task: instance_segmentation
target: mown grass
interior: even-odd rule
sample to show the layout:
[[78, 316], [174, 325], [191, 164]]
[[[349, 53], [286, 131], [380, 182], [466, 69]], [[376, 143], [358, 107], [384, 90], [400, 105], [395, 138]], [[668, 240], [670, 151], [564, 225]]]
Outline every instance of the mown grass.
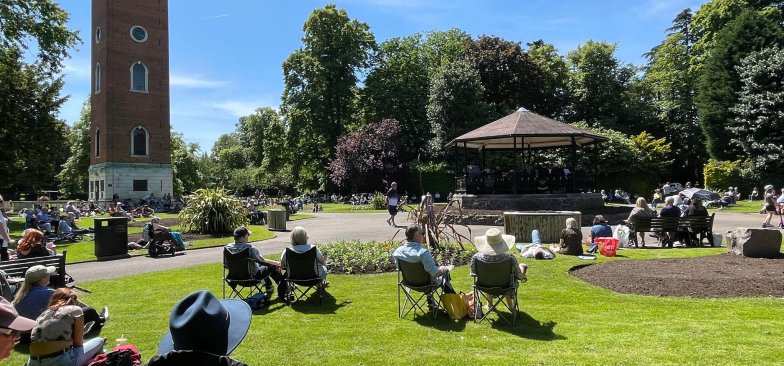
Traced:
[[[670, 365], [693, 364], [713, 365], [780, 364], [784, 351], [780, 345], [784, 335], [784, 304], [780, 298], [699, 299], [619, 294], [587, 284], [567, 273], [570, 267], [588, 263], [572, 257], [560, 256], [552, 261], [525, 260], [530, 266], [528, 283], [521, 285], [519, 296], [522, 313], [515, 327], [493, 322], [478, 324], [468, 321], [450, 321], [443, 313], [435, 322], [420, 316], [401, 319], [397, 318], [396, 275], [392, 273], [359, 276], [330, 275], [329, 296], [321, 306], [310, 300], [287, 308], [275, 299], [270, 307], [254, 313], [249, 333], [232, 356], [250, 365], [284, 364], [321, 365], [460, 365], [467, 364], [500, 365], [554, 364], [559, 365]], [[123, 335], [140, 348], [145, 362], [154, 354], [160, 339], [167, 330], [169, 311], [179, 299], [194, 290], [207, 289], [220, 296], [222, 271], [219, 263], [81, 284], [92, 292], [79, 298], [97, 307], [108, 303], [113, 318], [101, 334], [111, 340]], [[669, 250], [624, 250], [620, 252], [626, 258], [599, 258], [596, 262], [611, 260], [637, 260], [664, 257], [690, 257], [717, 254], [727, 249], [696, 248]], [[471, 281], [466, 265], [453, 270], [453, 283], [458, 290], [470, 291]], [[23, 364], [25, 356], [16, 353], [7, 364]]]
[[716, 209], [710, 209], [711, 212], [715, 211], [718, 212], [749, 213], [758, 213], [762, 207], [763, 201], [759, 200], [748, 202], [750, 201], [742, 200], [731, 206], [725, 209], [720, 210]]
[[[67, 263], [72, 263], [96, 260], [95, 253], [95, 244], [90, 236], [85, 236], [84, 240], [80, 242], [74, 242], [62, 241], [57, 244], [57, 253], [68, 250], [66, 259]], [[193, 241], [193, 245], [187, 248], [191, 249], [220, 246], [225, 245], [233, 240], [230, 234], [227, 236], [196, 240]], [[266, 226], [260, 225], [250, 225], [249, 228], [252, 233], [250, 239], [252, 241], [259, 241], [269, 239], [276, 236], [273, 232], [269, 231]], [[20, 218], [16, 218], [9, 226], [12, 238], [19, 240], [24, 229], [24, 221]], [[142, 227], [128, 227], [128, 234], [131, 241], [141, 238]], [[93, 227], [93, 218], [82, 218], [77, 221], [77, 226], [81, 228]], [[130, 256], [147, 255], [147, 249], [141, 250], [133, 250], [129, 251]], [[158, 217], [165, 218], [176, 218], [177, 214], [159, 214]], [[169, 228], [175, 231], [179, 231], [179, 225], [174, 225]], [[308, 215], [303, 215], [291, 219], [306, 219]], [[142, 222], [147, 222], [151, 218], [142, 218], [136, 220]]]
[[[332, 213], [374, 213], [387, 212], [387, 209], [385, 208], [377, 210], [376, 209], [372, 209], [370, 205], [353, 206], [349, 204], [335, 203], [325, 203], [322, 204], [324, 208], [323, 212]], [[415, 205], [408, 204], [404, 204], [403, 207], [404, 211], [407, 212], [411, 210]]]

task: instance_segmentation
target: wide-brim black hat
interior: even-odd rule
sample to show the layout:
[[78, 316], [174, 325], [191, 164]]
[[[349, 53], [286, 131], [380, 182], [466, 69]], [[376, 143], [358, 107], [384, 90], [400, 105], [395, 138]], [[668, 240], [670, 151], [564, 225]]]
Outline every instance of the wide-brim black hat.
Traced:
[[169, 326], [170, 330], [160, 342], [157, 353], [161, 355], [174, 350], [196, 350], [221, 355], [228, 355], [239, 345], [248, 332], [251, 320], [251, 309], [248, 304], [243, 301], [235, 299], [220, 300], [208, 291], [197, 291], [187, 296], [175, 305], [170, 316]]

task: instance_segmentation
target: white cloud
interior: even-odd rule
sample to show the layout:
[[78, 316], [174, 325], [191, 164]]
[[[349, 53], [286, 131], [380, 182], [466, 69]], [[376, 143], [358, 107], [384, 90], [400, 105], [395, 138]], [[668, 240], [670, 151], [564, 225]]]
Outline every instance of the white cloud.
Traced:
[[228, 17], [231, 15], [229, 14], [219, 14], [221, 15], [210, 16], [202, 18], [204, 20], [215, 19]]
[[197, 77], [193, 77], [174, 74], [170, 74], [170, 85], [174, 87], [195, 88], [217, 88], [222, 87], [228, 85], [228, 82], [224, 81], [217, 81], [205, 79]]
[[277, 109], [277, 106], [260, 99], [254, 100], [229, 100], [211, 103], [210, 106], [214, 108], [228, 112], [236, 117], [240, 117], [250, 115], [258, 108], [265, 106], [271, 106]]
[[71, 77], [78, 78], [90, 78], [91, 67], [90, 66], [90, 61], [85, 59], [69, 59], [63, 62], [63, 68], [62, 73]]

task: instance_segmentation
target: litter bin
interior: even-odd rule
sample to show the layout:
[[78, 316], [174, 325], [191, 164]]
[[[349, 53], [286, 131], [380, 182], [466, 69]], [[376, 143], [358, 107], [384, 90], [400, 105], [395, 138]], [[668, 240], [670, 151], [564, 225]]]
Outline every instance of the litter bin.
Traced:
[[271, 209], [267, 211], [267, 225], [269, 230], [279, 230], [286, 231], [286, 209]]
[[108, 218], [94, 218], [94, 224], [95, 234], [94, 238], [95, 244], [95, 255], [98, 260], [108, 260], [129, 257], [127, 244], [128, 242], [128, 219], [124, 217], [112, 217]]

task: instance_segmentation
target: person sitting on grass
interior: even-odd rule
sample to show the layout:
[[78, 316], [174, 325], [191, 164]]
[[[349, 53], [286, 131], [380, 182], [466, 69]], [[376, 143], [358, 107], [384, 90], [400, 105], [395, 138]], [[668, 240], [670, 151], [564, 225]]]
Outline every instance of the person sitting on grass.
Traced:
[[60, 288], [53, 293], [47, 308], [37, 319], [31, 333], [30, 357], [27, 366], [69, 365], [80, 366], [84, 365], [97, 354], [102, 353], [106, 339], [99, 337], [85, 341], [84, 337], [85, 319], [84, 313], [77, 299], [77, 295], [69, 288]]
[[562, 231], [560, 235], [560, 240], [558, 252], [559, 253], [567, 255], [574, 255], [576, 256], [583, 255], [582, 239], [582, 235], [579, 224], [577, 222], [575, 218], [568, 218], [566, 221], [566, 227]]
[[[492, 263], [511, 260], [513, 263], [509, 286], [513, 286], [515, 281], [527, 281], [526, 273], [528, 266], [524, 263], [518, 263], [515, 256], [508, 252], [515, 243], [515, 236], [502, 234], [500, 230], [495, 228], [491, 228], [486, 231], [485, 236], [478, 236], [473, 240], [478, 252], [471, 257], [470, 268], [472, 274], [476, 273], [476, 261], [480, 260], [485, 262]], [[505, 299], [510, 307], [516, 299]], [[493, 303], [493, 296], [486, 294], [489, 303]], [[489, 312], [489, 304], [485, 306], [485, 312]]]
[[282, 284], [284, 278], [281, 272], [281, 263], [277, 261], [265, 259], [256, 248], [249, 244], [249, 237], [251, 233], [245, 226], [239, 226], [234, 231], [234, 242], [224, 246], [231, 254], [237, 254], [243, 250], [248, 249], [254, 261], [249, 261], [248, 266], [249, 272], [254, 279], [260, 280], [264, 283], [267, 294], [270, 295], [274, 290], [271, 279], [274, 280], [278, 287], [278, 297], [281, 301], [285, 301], [286, 289]]
[[595, 239], [599, 237], [613, 237], [612, 229], [606, 221], [602, 215], [596, 215], [593, 220], [593, 225], [591, 228], [591, 243], [595, 243], [596, 241]]
[[[308, 244], [309, 235], [303, 227], [297, 226], [292, 230], [291, 237], [291, 249], [298, 253], [302, 253], [314, 247], [314, 245]], [[326, 256], [316, 249], [317, 268], [319, 277], [323, 280], [326, 280], [327, 275]], [[287, 266], [286, 257], [286, 250], [284, 250], [281, 256], [281, 267], [285, 268]]]
[[[429, 273], [432, 284], [441, 287], [444, 293], [448, 293], [452, 294], [456, 293], [451, 284], [450, 268], [446, 266], [438, 266], [429, 250], [423, 247], [422, 244], [425, 240], [425, 233], [421, 226], [417, 224], [413, 224], [408, 226], [405, 232], [406, 239], [406, 243], [395, 250], [393, 255], [396, 259], [410, 263], [421, 263], [424, 267], [425, 271]], [[435, 307], [436, 303], [431, 294], [427, 297], [429, 307]]]
[[199, 365], [204, 366], [248, 366], [228, 356], [242, 342], [248, 331], [251, 323], [252, 313], [250, 306], [245, 302], [237, 299], [228, 299], [220, 300], [208, 291], [198, 291], [188, 295], [176, 304], [171, 312], [169, 319], [169, 332], [164, 336], [159, 345], [157, 355], [151, 358], [147, 366]]
[[68, 201], [66, 206], [65, 207], [64, 211], [67, 213], [73, 213], [77, 219], [81, 217], [81, 213], [79, 209], [76, 207], [72, 201]]
[[[36, 319], [45, 311], [52, 296], [56, 290], [48, 286], [50, 282], [51, 275], [56, 274], [57, 269], [52, 266], [35, 265], [26, 271], [24, 281], [14, 298], [13, 303], [17, 311], [22, 315], [32, 319]], [[105, 306], [100, 314], [94, 309], [76, 300], [76, 304], [82, 308], [84, 315], [85, 323], [93, 322], [92, 330], [100, 330], [108, 319], [108, 308]], [[22, 336], [29, 342], [29, 333]]]
[[35, 325], [35, 320], [30, 319], [19, 315], [13, 306], [4, 298], [0, 296], [0, 361], [10, 357], [16, 342], [20, 337], [20, 333], [30, 331]]
[[26, 229], [21, 240], [19, 240], [16, 253], [18, 258], [27, 258], [42, 257], [54, 255], [54, 245], [50, 243], [45, 247], [43, 241], [43, 232], [35, 229]]

